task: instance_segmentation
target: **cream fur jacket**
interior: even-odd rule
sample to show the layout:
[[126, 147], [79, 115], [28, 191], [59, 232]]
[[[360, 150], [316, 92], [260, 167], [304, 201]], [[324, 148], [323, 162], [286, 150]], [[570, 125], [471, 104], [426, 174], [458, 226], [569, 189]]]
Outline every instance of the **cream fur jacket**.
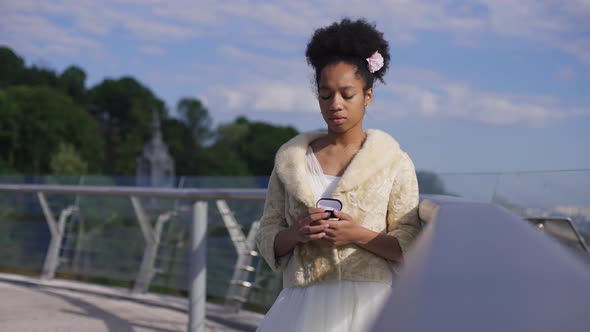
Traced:
[[[256, 239], [258, 250], [274, 271], [283, 271], [283, 287], [304, 286], [327, 280], [341, 280], [391, 282], [392, 275], [390, 262], [354, 244], [334, 248], [319, 245], [317, 241], [298, 244], [290, 254], [276, 258], [274, 251], [274, 241], [277, 233], [289, 226], [308, 209], [314, 207], [316, 203], [308, 179], [305, 156], [308, 145], [326, 132], [299, 134], [282, 146], [277, 153], [275, 160], [275, 166], [270, 178], [264, 209]], [[368, 130], [366, 140], [343, 174], [332, 196], [342, 201], [343, 205], [342, 211], [352, 216], [354, 221], [371, 230], [396, 237], [404, 253], [418, 234], [420, 229], [417, 210], [419, 194], [415, 170], [412, 161], [393, 138], [384, 132], [377, 130]]]

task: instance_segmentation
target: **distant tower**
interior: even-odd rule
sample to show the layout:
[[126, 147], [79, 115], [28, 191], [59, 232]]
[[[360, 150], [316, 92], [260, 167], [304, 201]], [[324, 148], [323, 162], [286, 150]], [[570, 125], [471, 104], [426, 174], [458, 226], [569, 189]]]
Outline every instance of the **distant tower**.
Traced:
[[175, 164], [173, 159], [169, 153], [167, 145], [163, 142], [159, 117], [157, 111], [152, 111], [152, 120], [151, 137], [149, 141], [144, 145], [142, 154], [137, 159], [137, 186], [164, 187], [174, 187], [175, 168]]

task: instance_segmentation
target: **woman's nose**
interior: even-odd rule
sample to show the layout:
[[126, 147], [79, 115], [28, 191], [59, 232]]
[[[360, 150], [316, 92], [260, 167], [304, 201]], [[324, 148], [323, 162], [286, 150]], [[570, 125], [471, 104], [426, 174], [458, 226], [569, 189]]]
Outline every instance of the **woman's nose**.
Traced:
[[331, 101], [330, 108], [331, 111], [337, 111], [342, 109], [342, 97], [337, 94], [335, 95], [334, 95]]

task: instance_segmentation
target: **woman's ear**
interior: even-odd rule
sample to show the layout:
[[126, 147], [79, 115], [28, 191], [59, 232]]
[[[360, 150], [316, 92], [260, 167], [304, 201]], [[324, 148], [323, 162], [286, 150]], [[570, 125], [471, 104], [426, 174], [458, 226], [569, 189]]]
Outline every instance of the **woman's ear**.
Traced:
[[366, 108], [371, 104], [373, 96], [373, 88], [369, 88], [365, 93], [365, 97], [364, 104], [365, 108]]

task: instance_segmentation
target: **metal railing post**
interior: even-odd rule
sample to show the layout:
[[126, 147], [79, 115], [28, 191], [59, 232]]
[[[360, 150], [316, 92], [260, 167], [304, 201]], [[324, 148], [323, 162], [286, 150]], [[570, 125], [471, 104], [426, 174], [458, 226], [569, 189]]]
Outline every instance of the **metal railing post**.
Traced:
[[42, 271], [41, 278], [47, 280], [53, 278], [59, 263], [59, 254], [63, 237], [66, 219], [76, 211], [77, 211], [77, 207], [71, 206], [61, 211], [58, 222], [56, 222], [52, 212], [46, 199], [42, 192], [36, 192], [43, 211], [45, 218], [50, 230], [51, 238], [47, 251]]
[[140, 200], [136, 197], [131, 196], [131, 201], [136, 215], [141, 227], [145, 242], [145, 247], [141, 265], [132, 291], [134, 293], [146, 293], [152, 280], [157, 271], [155, 266], [162, 228], [164, 223], [168, 221], [176, 212], [172, 211], [159, 215], [154, 228], [151, 227], [147, 214], [143, 208]]
[[227, 313], [237, 313], [242, 309], [242, 304], [246, 302], [249, 292], [256, 286], [248, 280], [256, 279], [250, 276], [257, 270], [253, 265], [254, 258], [258, 256], [258, 253], [255, 249], [255, 238], [259, 225], [259, 221], [252, 222], [252, 224], [245, 242], [245, 246], [244, 250], [238, 250], [238, 257], [235, 264], [232, 278], [226, 296], [224, 306]]
[[256, 270], [252, 265], [253, 258], [259, 255], [255, 250], [255, 235], [257, 230], [258, 222], [253, 223], [247, 238], [244, 234], [240, 225], [235, 218], [234, 214], [230, 209], [225, 200], [217, 200], [216, 203], [225, 225], [230, 235], [230, 237], [236, 249], [237, 257], [232, 278], [225, 297], [224, 308], [227, 313], [237, 314], [241, 309], [243, 303], [247, 301], [248, 294], [254, 286], [251, 280], [250, 274]]
[[189, 272], [189, 317], [188, 332], [202, 332], [206, 330], [205, 322], [206, 288], [206, 242], [207, 220], [207, 202], [201, 201], [196, 201], [193, 206], [193, 218], [191, 223], [190, 232]]
[[145, 212], [140, 201], [137, 197], [132, 196], [130, 198], [142, 232], [145, 242], [144, 254], [143, 255], [141, 265], [132, 290], [135, 293], [143, 293], [147, 291], [151, 279], [153, 275], [153, 264], [157, 250], [157, 241], [153, 230], [149, 222], [149, 218]]

